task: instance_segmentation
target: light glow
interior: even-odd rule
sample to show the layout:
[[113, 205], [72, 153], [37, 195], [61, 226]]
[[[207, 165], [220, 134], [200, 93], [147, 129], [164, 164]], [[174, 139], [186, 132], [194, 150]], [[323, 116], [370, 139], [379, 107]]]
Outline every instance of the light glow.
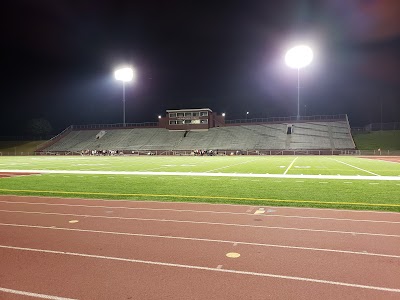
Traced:
[[119, 69], [114, 72], [115, 78], [117, 80], [123, 81], [124, 82], [128, 82], [132, 80], [133, 80], [135, 73], [134, 75], [134, 70], [130, 67], [125, 67]]
[[313, 58], [313, 52], [311, 48], [305, 45], [301, 45], [292, 48], [286, 53], [285, 58], [286, 65], [290, 67], [290, 68], [299, 69], [303, 68], [307, 66], [312, 62]]

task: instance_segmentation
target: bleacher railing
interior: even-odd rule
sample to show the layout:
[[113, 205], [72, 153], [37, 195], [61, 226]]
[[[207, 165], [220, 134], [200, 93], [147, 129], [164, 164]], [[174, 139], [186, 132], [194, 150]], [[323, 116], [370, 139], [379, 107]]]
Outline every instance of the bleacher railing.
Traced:
[[336, 121], [341, 120], [346, 121], [347, 119], [347, 115], [345, 114], [341, 114], [339, 115], [326, 115], [304, 116], [300, 116], [300, 118], [297, 118], [297, 116], [283, 117], [277, 117], [261, 118], [243, 119], [227, 120], [226, 119], [225, 124], [230, 124], [253, 123], [272, 123], [281, 122], [314, 121], [328, 121], [332, 120]]
[[79, 125], [71, 125], [72, 130], [99, 129], [106, 129], [127, 128], [138, 128], [136, 127], [146, 128], [147, 127], [156, 128], [160, 125], [156, 122], [145, 122], [143, 123], [127, 123], [124, 125], [123, 123], [111, 124], [99, 124]]

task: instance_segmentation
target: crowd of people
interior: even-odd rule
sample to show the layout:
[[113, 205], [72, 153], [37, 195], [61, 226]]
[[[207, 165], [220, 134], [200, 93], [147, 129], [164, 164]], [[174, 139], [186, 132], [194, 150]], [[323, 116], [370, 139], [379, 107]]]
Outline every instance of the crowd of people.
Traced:
[[86, 155], [93, 156], [107, 156], [122, 155], [123, 153], [123, 151], [119, 150], [95, 150], [85, 149], [87, 150], [82, 150], [81, 153], [82, 156]]
[[218, 153], [216, 150], [215, 154], [213, 150], [194, 150], [194, 152], [193, 152], [195, 156], [210, 156], [217, 155]]

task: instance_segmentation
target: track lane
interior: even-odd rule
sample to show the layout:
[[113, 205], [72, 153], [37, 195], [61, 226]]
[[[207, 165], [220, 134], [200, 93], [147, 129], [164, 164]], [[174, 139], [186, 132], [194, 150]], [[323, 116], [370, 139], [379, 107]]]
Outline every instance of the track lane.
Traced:
[[[110, 235], [88, 232], [45, 230], [40, 228], [8, 227], [0, 227], [0, 245], [7, 245], [65, 252], [74, 252], [95, 255], [100, 255], [174, 264], [192, 265], [209, 268], [215, 268], [220, 265], [225, 269], [247, 272], [268, 273], [280, 275], [348, 283], [389, 288], [396, 288], [400, 290], [400, 258], [380, 257], [335, 253], [303, 251], [296, 249], [267, 248], [251, 245], [239, 245], [188, 240], [157, 239], [137, 236]], [[238, 252], [242, 256], [238, 259], [232, 259], [225, 257], [228, 252]]]
[[[256, 214], [244, 214], [200, 213], [192, 211], [160, 210], [134, 209], [81, 206], [53, 205], [39, 204], [13, 203], [0, 202], [0, 210], [9, 211], [22, 211], [26, 212], [70, 214], [83, 215], [108, 218], [113, 217], [129, 218], [152, 219], [161, 219], [194, 222], [204, 222], [205, 218], [209, 223], [219, 223], [245, 225], [264, 226], [317, 230], [338, 231], [350, 231], [364, 233], [395, 235], [400, 235], [400, 221], [397, 223], [391, 223], [360, 221], [356, 222], [343, 219], [326, 219], [306, 218], [300, 217], [294, 218], [276, 217], [268, 215], [268, 213]], [[351, 230], [348, 229], [351, 225]]]
[[266, 215], [275, 215], [296, 216], [323, 218], [352, 219], [350, 220], [370, 220], [390, 222], [400, 222], [400, 213], [379, 211], [368, 211], [360, 210], [360, 211], [340, 209], [316, 208], [287, 207], [279, 206], [255, 206], [243, 205], [221, 204], [200, 203], [186, 202], [167, 202], [151, 201], [123, 200], [109, 200], [95, 199], [73, 198], [49, 197], [16, 196], [8, 195], [0, 195], [0, 200], [5, 201], [26, 202], [37, 203], [43, 202], [51, 204], [81, 205], [90, 206], [116, 207], [138, 209], [143, 208], [163, 210], [164, 209], [180, 210], [184, 211], [189, 210], [195, 211], [199, 213], [230, 213], [253, 214], [259, 207], [263, 207], [266, 211]]
[[[77, 228], [100, 230], [107, 230], [119, 232], [125, 232], [158, 235], [190, 237], [205, 238], [283, 245], [289, 245], [303, 247], [308, 247], [366, 252], [387, 254], [392, 255], [400, 255], [399, 237], [377, 236], [371, 236], [352, 234], [283, 230], [279, 230], [260, 227], [249, 227], [219, 226], [208, 224], [165, 222], [161, 220], [157, 222], [129, 219], [112, 219], [80, 217], [72, 216], [11, 213], [0, 212], [1, 223], [35, 225]], [[70, 220], [79, 220], [78, 224], [69, 224]]]
[[[11, 288], [24, 288], [35, 292], [45, 291], [80, 299], [353, 299], [357, 298], [366, 299], [398, 299], [397, 293], [325, 284], [322, 288], [320, 283], [229, 273], [224, 273], [217, 269], [213, 271], [150, 265], [111, 260], [54, 254], [1, 249], [1, 254], [5, 262], [0, 274], [3, 284]], [[17, 265], [25, 266], [23, 272], [9, 272]]]

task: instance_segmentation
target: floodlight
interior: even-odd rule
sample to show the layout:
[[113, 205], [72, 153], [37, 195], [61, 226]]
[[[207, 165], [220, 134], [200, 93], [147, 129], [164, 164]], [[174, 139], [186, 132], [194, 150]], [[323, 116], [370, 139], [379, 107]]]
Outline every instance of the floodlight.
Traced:
[[132, 80], [134, 76], [134, 72], [132, 68], [130, 67], [126, 67], [118, 69], [114, 73], [116, 81], [117, 80], [124, 81], [122, 82], [127, 82]]
[[161, 119], [161, 115], [158, 115], [158, 119]]
[[123, 124], [124, 128], [126, 126], [125, 117], [125, 82], [128, 82], [134, 79], [135, 74], [133, 68], [129, 67], [122, 67], [124, 68], [117, 69], [114, 73], [115, 79], [119, 81], [122, 81], [123, 89], [123, 100], [122, 98], [123, 104]]
[[292, 48], [288, 50], [285, 57], [285, 61], [287, 65], [291, 68], [298, 69], [304, 68], [305, 67], [311, 63], [313, 59], [313, 52], [311, 48], [307, 46], [303, 45], [301, 45]]
[[225, 113], [222, 113], [222, 117], [225, 117]]
[[305, 45], [299, 45], [288, 50], [285, 56], [285, 62], [290, 68], [297, 69], [298, 76], [297, 77], [298, 84], [297, 89], [298, 89], [297, 98], [297, 119], [300, 119], [300, 69], [306, 67], [312, 62], [313, 58], [313, 52], [311, 48]]

